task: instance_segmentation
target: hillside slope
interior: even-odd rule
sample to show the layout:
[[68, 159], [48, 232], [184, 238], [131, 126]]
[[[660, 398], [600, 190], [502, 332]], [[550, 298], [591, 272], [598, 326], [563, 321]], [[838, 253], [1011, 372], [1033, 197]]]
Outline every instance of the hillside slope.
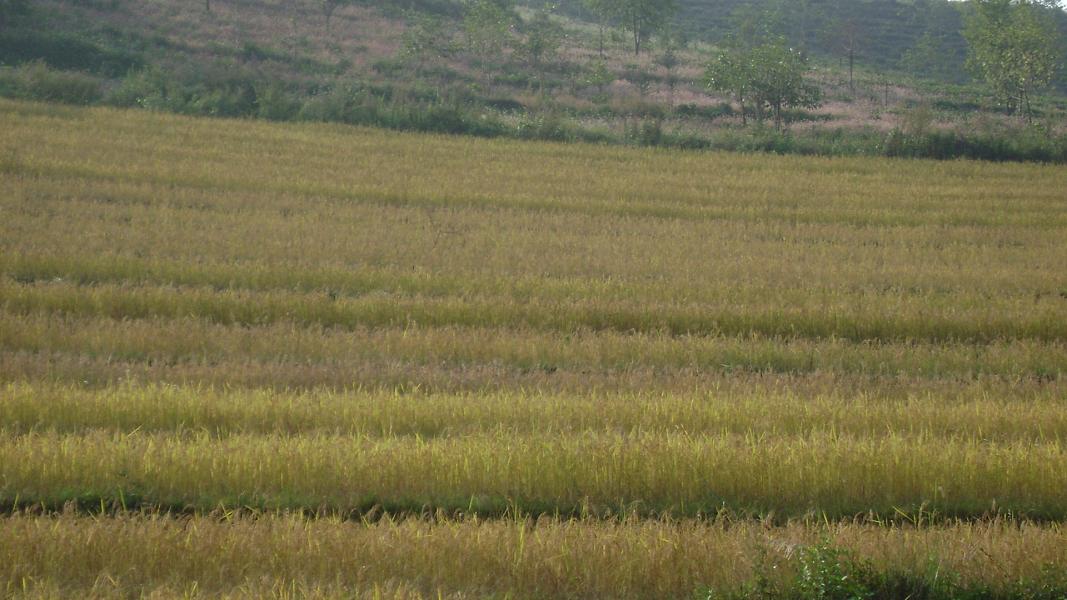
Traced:
[[[667, 69], [662, 42], [635, 58], [621, 31], [609, 36], [603, 57], [595, 24], [557, 15], [550, 20], [560, 36], [544, 55], [532, 59], [528, 45], [538, 27], [533, 10], [521, 8], [493, 51], [476, 46], [462, 19], [462, 11], [450, 0], [416, 0], [344, 5], [328, 15], [314, 0], [212, 0], [209, 12], [204, 3], [148, 3], [131, 0], [34, 0], [32, 14], [0, 32], [0, 93], [24, 99], [134, 107], [200, 115], [312, 121], [336, 121], [400, 129], [540, 139], [829, 154], [890, 154], [1055, 160], [1067, 155], [1067, 143], [1053, 139], [1063, 131], [1067, 100], [1054, 94], [1037, 101], [1042, 135], [1037, 136], [997, 110], [976, 87], [951, 85], [912, 76], [893, 66], [919, 29], [900, 24], [918, 18], [888, 1], [855, 3], [865, 29], [878, 32], [856, 46], [860, 61], [853, 86], [838, 53], [830, 54], [824, 3], [812, 0], [809, 21], [785, 20], [808, 42], [816, 65], [809, 78], [819, 86], [824, 100], [818, 109], [786, 111], [787, 133], [743, 127], [739, 107], [730, 97], [707, 90], [703, 72], [711, 47], [693, 38], [676, 49], [677, 66]], [[725, 1], [718, 10], [706, 4], [687, 3], [680, 18], [710, 40], [727, 34], [733, 5]], [[943, 61], [924, 66], [913, 56], [916, 71], [948, 72], [958, 79], [959, 39], [937, 38], [954, 49], [926, 48]], [[922, 27], [950, 31], [959, 11], [945, 3], [942, 20], [928, 20]]]

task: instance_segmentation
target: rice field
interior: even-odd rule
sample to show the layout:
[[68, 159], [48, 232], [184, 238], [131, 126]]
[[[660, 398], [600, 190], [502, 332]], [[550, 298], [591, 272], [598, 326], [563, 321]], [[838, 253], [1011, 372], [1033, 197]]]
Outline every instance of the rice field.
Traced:
[[757, 156], [436, 137], [321, 125], [282, 125], [0, 101], [0, 594], [13, 597], [630, 598], [1062, 597], [1067, 582], [1067, 168], [1039, 165]]

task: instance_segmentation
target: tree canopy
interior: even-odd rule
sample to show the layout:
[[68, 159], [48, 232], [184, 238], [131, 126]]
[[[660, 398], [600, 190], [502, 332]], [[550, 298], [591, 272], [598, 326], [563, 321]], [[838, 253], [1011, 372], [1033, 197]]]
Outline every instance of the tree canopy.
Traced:
[[7, 28], [9, 24], [14, 18], [25, 15], [29, 12], [30, 6], [29, 0], [0, 0], [0, 32]]
[[801, 52], [788, 46], [780, 39], [749, 48], [740, 44], [721, 52], [709, 63], [706, 73], [706, 82], [709, 87], [718, 91], [731, 93], [740, 104], [744, 121], [746, 100], [750, 100], [756, 109], [757, 115], [762, 121], [763, 110], [770, 110], [774, 117], [776, 130], [781, 130], [783, 122], [783, 110], [789, 108], [816, 108], [822, 99], [819, 88], [807, 82], [805, 77], [809, 69], [807, 60]]
[[647, 42], [650, 36], [665, 26], [674, 16], [678, 7], [676, 0], [616, 0], [604, 4], [614, 19], [632, 34], [633, 38], [635, 55], [639, 55], [642, 48]]
[[1029, 120], [1032, 116], [1030, 101], [1034, 92], [1049, 85], [1056, 73], [1059, 60], [1056, 44], [1057, 32], [1048, 11], [1056, 9], [1053, 4], [1031, 0], [975, 0], [964, 30], [964, 35], [969, 45], [968, 66], [977, 76], [983, 78], [994, 94], [1010, 111], [1022, 111]]

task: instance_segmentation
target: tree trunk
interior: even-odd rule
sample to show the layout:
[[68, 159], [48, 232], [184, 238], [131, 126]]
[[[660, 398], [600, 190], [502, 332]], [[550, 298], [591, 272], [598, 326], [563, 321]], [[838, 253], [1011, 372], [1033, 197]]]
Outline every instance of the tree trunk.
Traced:
[[851, 93], [855, 93], [854, 80], [854, 48], [850, 43], [849, 50], [849, 85]]
[[775, 127], [777, 132], [781, 132], [782, 127], [781, 106], [780, 102], [774, 105], [775, 121]]
[[599, 56], [602, 60], [605, 55], [605, 25], [602, 17], [599, 26]]
[[206, 12], [210, 13], [211, 11], [211, 4], [210, 0], [205, 0], [205, 6]]
[[740, 106], [742, 118], [742, 123], [743, 127], [747, 127], [747, 119], [746, 108], [744, 99], [744, 95], [738, 95], [738, 98]]
[[636, 15], [634, 15], [633, 20], [633, 27], [635, 46], [635, 56], [640, 56], [641, 38], [641, 34], [639, 26], [639, 21]]

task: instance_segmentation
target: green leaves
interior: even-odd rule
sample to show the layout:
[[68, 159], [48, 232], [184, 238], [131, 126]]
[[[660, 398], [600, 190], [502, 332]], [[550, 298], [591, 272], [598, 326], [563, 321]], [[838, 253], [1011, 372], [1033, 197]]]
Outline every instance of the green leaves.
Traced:
[[755, 103], [759, 116], [766, 107], [773, 112], [777, 129], [782, 128], [781, 110], [788, 107], [813, 108], [820, 104], [821, 94], [817, 87], [806, 82], [805, 77], [808, 70], [807, 59], [798, 51], [788, 47], [780, 40], [749, 49], [737, 48], [723, 51], [709, 64], [706, 73], [706, 81], [709, 88], [722, 92], [730, 92], [742, 105], [742, 113], [746, 101], [750, 100]]
[[1028, 121], [1032, 118], [1030, 99], [1034, 92], [1048, 86], [1057, 71], [1056, 33], [1053, 22], [1045, 12], [1050, 9], [1043, 4], [1030, 0], [977, 0], [969, 16], [963, 33], [969, 45], [968, 67], [977, 75], [984, 79], [997, 100], [1013, 112], [1023, 111]]

